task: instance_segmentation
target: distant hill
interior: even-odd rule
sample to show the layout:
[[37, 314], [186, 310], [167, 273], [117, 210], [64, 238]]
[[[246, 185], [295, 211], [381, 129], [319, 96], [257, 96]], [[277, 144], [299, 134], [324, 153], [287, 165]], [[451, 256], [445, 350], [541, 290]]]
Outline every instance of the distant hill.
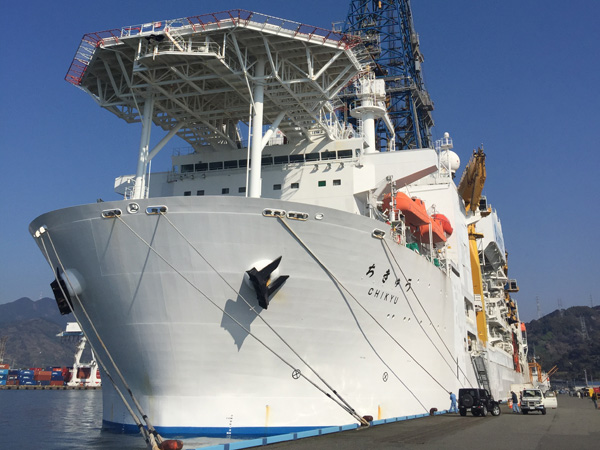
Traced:
[[[4, 362], [16, 368], [21, 368], [55, 366], [72, 366], [76, 345], [73, 339], [62, 339], [55, 336], [64, 330], [67, 322], [75, 320], [72, 314], [63, 316], [59, 313], [55, 300], [46, 297], [35, 302], [28, 298], [21, 298], [13, 302], [0, 305], [0, 337], [7, 336], [5, 357]], [[86, 351], [81, 361], [88, 361], [90, 357]]]
[[586, 370], [588, 379], [600, 380], [600, 306], [593, 307], [578, 306], [563, 310], [557, 310], [539, 319], [526, 324], [530, 359], [535, 355], [544, 370], [550, 370], [554, 365], [558, 366], [558, 370], [552, 378], [556, 380], [561, 379], [567, 381], [584, 379], [584, 369]]
[[33, 319], [43, 318], [56, 323], [64, 327], [68, 321], [74, 321], [73, 315], [63, 316], [59, 313], [55, 300], [47, 297], [36, 301], [23, 297], [13, 302], [0, 305], [0, 326], [4, 324]]
[[[582, 306], [556, 311], [526, 324], [530, 359], [535, 355], [544, 370], [548, 370], [557, 365], [559, 370], [552, 379], [583, 380], [585, 368], [589, 379], [600, 380], [600, 306], [593, 308]], [[14, 367], [72, 366], [76, 343], [72, 340], [66, 340], [56, 337], [59, 332], [64, 330], [67, 322], [75, 320], [72, 314], [61, 316], [54, 300], [46, 297], [35, 302], [28, 298], [21, 298], [13, 302], [0, 305], [0, 337], [8, 336], [4, 361]], [[82, 360], [89, 361], [89, 350], [85, 351]], [[582, 333], [582, 319], [585, 325], [586, 335]]]

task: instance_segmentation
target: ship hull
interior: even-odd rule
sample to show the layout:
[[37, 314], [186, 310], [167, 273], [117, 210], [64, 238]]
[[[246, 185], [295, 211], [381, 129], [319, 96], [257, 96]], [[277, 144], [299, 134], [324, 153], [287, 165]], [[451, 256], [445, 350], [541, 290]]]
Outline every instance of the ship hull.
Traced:
[[[75, 314], [98, 356], [122, 390], [112, 359], [153, 424], [164, 434], [219, 436], [269, 435], [356, 422], [356, 417], [367, 415], [380, 419], [426, 413], [432, 408], [445, 409], [449, 406], [448, 393], [476, 383], [461, 324], [463, 297], [449, 275], [424, 257], [394, 242], [385, 224], [366, 217], [317, 206], [275, 200], [223, 197], [171, 197], [136, 201], [132, 210], [130, 201], [100, 203], [59, 210], [40, 216], [29, 225], [32, 234], [42, 226], [47, 230], [36, 239], [42, 251], [69, 286]], [[281, 262], [271, 279], [285, 275], [290, 276], [271, 297], [267, 310], [261, 307], [246, 272], [280, 258]], [[103, 382], [103, 420], [106, 427], [121, 430], [136, 429], [115, 390]], [[300, 212], [278, 219], [273, 211]], [[156, 207], [165, 207], [166, 214], [146, 214]], [[386, 232], [382, 240], [372, 232], [378, 229]], [[514, 376], [509, 370], [501, 370], [505, 379]], [[119, 218], [105, 212], [121, 210]]]

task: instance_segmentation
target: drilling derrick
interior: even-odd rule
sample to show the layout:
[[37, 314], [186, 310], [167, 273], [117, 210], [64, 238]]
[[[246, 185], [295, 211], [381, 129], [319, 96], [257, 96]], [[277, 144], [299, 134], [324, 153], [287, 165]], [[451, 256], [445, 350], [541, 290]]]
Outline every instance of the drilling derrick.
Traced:
[[409, 0], [352, 0], [343, 32], [360, 36], [372, 59], [372, 67], [377, 79], [384, 79], [387, 94], [386, 103], [388, 114], [394, 126], [395, 139], [391, 138], [383, 121], [378, 121], [376, 128], [378, 149], [382, 151], [392, 150], [394, 140], [396, 149], [433, 148], [431, 129], [434, 124], [432, 116], [433, 104], [424, 85], [421, 65], [424, 60], [419, 48], [419, 38], [414, 30]]

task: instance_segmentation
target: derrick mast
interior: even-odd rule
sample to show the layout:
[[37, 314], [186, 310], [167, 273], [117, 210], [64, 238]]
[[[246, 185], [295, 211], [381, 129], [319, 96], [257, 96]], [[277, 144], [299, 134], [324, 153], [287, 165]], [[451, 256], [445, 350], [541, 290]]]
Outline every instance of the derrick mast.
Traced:
[[394, 140], [397, 149], [432, 148], [431, 128], [434, 124], [432, 116], [433, 104], [424, 86], [421, 64], [424, 60], [419, 48], [419, 39], [413, 27], [411, 8], [409, 0], [352, 0], [343, 32], [360, 36], [371, 56], [373, 69], [377, 78], [385, 80], [387, 112], [394, 126], [394, 136], [390, 136], [385, 124], [379, 120], [376, 129], [379, 151], [392, 150]]

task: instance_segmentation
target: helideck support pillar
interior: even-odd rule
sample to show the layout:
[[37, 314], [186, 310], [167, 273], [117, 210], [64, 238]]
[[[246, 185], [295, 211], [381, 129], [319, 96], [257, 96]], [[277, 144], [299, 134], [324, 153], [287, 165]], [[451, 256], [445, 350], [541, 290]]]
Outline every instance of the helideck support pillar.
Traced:
[[264, 85], [265, 59], [260, 57], [257, 62], [255, 74], [254, 78], [255, 80], [253, 92], [253, 96], [254, 104], [252, 118], [252, 133], [250, 159], [249, 197], [256, 198], [260, 198], [261, 194], [261, 165], [262, 143], [263, 113], [264, 91]]
[[152, 122], [154, 98], [150, 94], [145, 100], [142, 121], [142, 130], [140, 142], [138, 162], [137, 167], [133, 194], [132, 199], [141, 199], [146, 197], [145, 180], [145, 175], [147, 168], [149, 152], [149, 146]]

